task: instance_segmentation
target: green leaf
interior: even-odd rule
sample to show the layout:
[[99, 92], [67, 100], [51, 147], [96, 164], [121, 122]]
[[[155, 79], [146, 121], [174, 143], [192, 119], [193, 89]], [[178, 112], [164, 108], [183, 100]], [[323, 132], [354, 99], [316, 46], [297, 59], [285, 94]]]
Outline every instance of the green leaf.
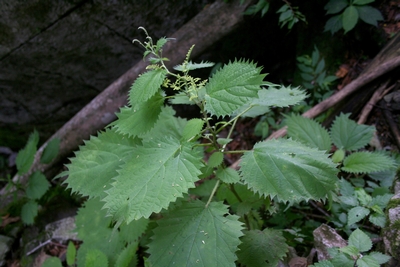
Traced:
[[390, 256], [383, 254], [382, 253], [373, 251], [374, 252], [369, 253], [369, 256], [373, 257], [378, 263], [379, 264], [383, 264], [389, 261], [391, 258]]
[[379, 267], [381, 266], [374, 258], [369, 255], [366, 255], [361, 258], [358, 259], [356, 264], [357, 264], [358, 267]]
[[368, 235], [364, 233], [364, 232], [357, 228], [357, 229], [353, 231], [349, 238], [348, 243], [349, 241], [349, 246], [353, 246], [357, 248], [360, 252], [365, 252], [369, 251], [372, 247], [372, 242]]
[[339, 15], [334, 16], [327, 21], [324, 28], [324, 32], [329, 31], [333, 34], [341, 29], [343, 25], [342, 20], [343, 15], [341, 14]]
[[21, 213], [21, 218], [24, 224], [31, 225], [34, 223], [34, 218], [37, 216], [38, 212], [38, 204], [37, 202], [33, 200], [30, 200], [22, 206]]
[[150, 139], [157, 139], [162, 138], [166, 136], [170, 136], [178, 139], [182, 139], [183, 131], [187, 123], [187, 120], [175, 116], [175, 110], [170, 106], [163, 107], [158, 120], [155, 124], [153, 128], [144, 136], [141, 137], [145, 140]]
[[343, 149], [340, 149], [336, 150], [332, 156], [332, 160], [334, 163], [338, 163], [342, 162], [345, 156], [345, 151]]
[[309, 265], [309, 267], [335, 267], [332, 262], [331, 262], [327, 260], [323, 260], [318, 262], [317, 262], [312, 265]]
[[245, 153], [242, 157], [241, 166], [240, 170], [242, 178], [251, 190], [265, 196], [277, 197], [279, 201], [299, 202], [303, 200], [316, 199], [324, 199], [331, 191], [335, 189], [337, 179], [336, 175], [338, 171], [336, 167], [324, 152], [304, 145], [296, 141], [283, 139], [278, 139], [260, 142], [255, 145], [253, 150]]
[[270, 86], [268, 89], [263, 89], [258, 92], [258, 99], [253, 102], [256, 104], [269, 107], [273, 106], [278, 107], [286, 107], [297, 104], [303, 100], [307, 97], [306, 93], [298, 88], [299, 87], [293, 88], [282, 86], [281, 85], [280, 89], [276, 89]]
[[49, 141], [44, 150], [41, 156], [41, 158], [40, 162], [44, 164], [47, 164], [51, 162], [57, 155], [59, 151], [60, 140], [59, 138], [55, 138], [50, 141]]
[[150, 261], [153, 267], [162, 266], [162, 267], [173, 266], [200, 266], [204, 267], [215, 266], [229, 266], [234, 267], [236, 258], [235, 253], [240, 242], [239, 236], [242, 236], [242, 223], [238, 221], [239, 216], [228, 214], [228, 207], [220, 202], [211, 202], [207, 208], [204, 203], [198, 201], [185, 202], [180, 206], [173, 210], [167, 212], [162, 219], [158, 220], [158, 227], [154, 229], [153, 241], [149, 245]]
[[356, 5], [366, 5], [366, 4], [374, 2], [376, 0], [353, 0], [353, 4]]
[[[89, 267], [109, 267], [107, 257], [102, 251], [95, 249], [91, 249], [89, 250], [88, 250], [85, 256], [84, 265], [82, 266]], [[77, 266], [81, 266], [83, 265], [79, 265]]]
[[386, 219], [385, 215], [380, 214], [376, 213], [374, 213], [369, 216], [369, 221], [375, 225], [380, 226], [378, 227], [384, 228], [386, 225]]
[[43, 263], [42, 267], [62, 267], [62, 263], [60, 259], [57, 257], [50, 257], [46, 259]]
[[203, 62], [203, 61], [200, 63], [192, 63], [190, 60], [189, 62], [178, 65], [172, 68], [179, 71], [184, 72], [197, 69], [204, 68], [212, 67], [216, 64], [212, 62]]
[[325, 68], [325, 60], [323, 59], [321, 59], [318, 64], [315, 71], [317, 75], [318, 74], [321, 73]]
[[212, 168], [219, 166], [222, 162], [224, 158], [224, 154], [222, 152], [218, 151], [216, 152], [214, 152], [210, 157], [208, 161], [208, 166]]
[[310, 82], [314, 80], [314, 75], [307, 73], [301, 73], [300, 75], [303, 80], [306, 81]]
[[160, 52], [160, 51], [162, 48], [169, 40], [168, 38], [163, 37], [158, 40], [157, 41], [155, 49], [156, 53]]
[[35, 155], [37, 150], [37, 146], [39, 141], [39, 135], [37, 131], [35, 130], [34, 132], [30, 134], [28, 141], [24, 148], [20, 150], [16, 158], [16, 164], [19, 176], [20, 175], [21, 175], [28, 172], [30, 168], [33, 163]]
[[96, 197], [105, 197], [105, 190], [109, 188], [113, 178], [118, 175], [117, 170], [124, 162], [125, 159], [130, 158], [135, 145], [139, 144], [139, 140], [119, 134], [114, 129], [108, 129], [104, 132], [100, 132], [97, 137], [92, 136], [89, 141], [85, 141], [85, 145], [80, 147], [79, 151], [75, 153], [76, 157], [71, 159], [71, 163], [66, 165], [68, 167], [68, 171], [61, 174], [60, 176], [68, 174], [68, 178], [64, 182], [68, 184], [67, 188], [71, 188], [73, 192], [77, 192], [83, 196]]
[[336, 147], [351, 151], [359, 149], [365, 147], [369, 143], [373, 136], [374, 130], [375, 132], [375, 127], [366, 125], [360, 125], [355, 122], [349, 118], [350, 114], [345, 114], [341, 113], [335, 120], [330, 130], [331, 138]]
[[288, 136], [293, 138], [295, 140], [299, 141], [304, 144], [313, 147], [329, 152], [331, 148], [331, 140], [328, 131], [318, 123], [312, 119], [306, 118], [302, 116], [293, 114], [290, 116], [286, 116], [286, 124], [288, 127]]
[[348, 0], [331, 0], [325, 5], [324, 9], [328, 11], [327, 12], [326, 14], [335, 14], [341, 11], [346, 7], [349, 5]]
[[265, 74], [260, 74], [262, 68], [259, 68], [253, 63], [240, 60], [226, 65], [215, 73], [209, 80], [205, 87], [206, 93], [205, 97], [206, 101], [205, 108], [211, 115], [222, 116], [231, 115], [233, 112], [252, 99], [257, 97], [257, 93], [261, 88]]
[[145, 102], [136, 105], [132, 107], [125, 107], [121, 108], [120, 112], [116, 114], [119, 119], [110, 124], [114, 126], [117, 132], [131, 136], [141, 136], [145, 134], [152, 129], [157, 121], [162, 110], [164, 99], [160, 94], [156, 94]]
[[217, 178], [226, 183], [235, 183], [239, 182], [240, 178], [240, 177], [237, 171], [233, 169], [228, 167], [229, 168], [222, 168], [217, 170], [216, 175]]
[[360, 19], [369, 24], [373, 25], [374, 26], [378, 26], [377, 21], [381, 21], [385, 19], [383, 17], [379, 10], [370, 6], [360, 6], [362, 7], [357, 7], [358, 12], [360, 16]]
[[313, 68], [310, 67], [303, 64], [297, 64], [297, 66], [302, 72], [307, 73], [313, 73]]
[[195, 118], [188, 121], [183, 130], [183, 134], [182, 135], [183, 139], [187, 141], [200, 134], [201, 131], [204, 125], [204, 121], [201, 119]]
[[348, 6], [343, 13], [342, 21], [343, 25], [343, 29], [345, 30], [345, 34], [346, 33], [354, 28], [358, 20], [359, 16], [357, 9], [355, 6]]
[[348, 225], [350, 226], [360, 221], [366, 217], [370, 212], [370, 210], [369, 209], [364, 207], [359, 206], [353, 208], [348, 211]]
[[360, 252], [358, 248], [354, 246], [349, 245], [344, 247], [343, 247], [339, 249], [342, 252], [350, 256], [351, 257], [355, 257], [359, 256]]
[[282, 231], [278, 230], [270, 229], [267, 228], [262, 231], [258, 230], [254, 230], [246, 231], [244, 236], [241, 239], [243, 244], [240, 244], [238, 253], [237, 253], [240, 263], [248, 267], [273, 267], [277, 266], [280, 260], [285, 257], [289, 247], [288, 246], [285, 239], [282, 234]]
[[72, 266], [74, 263], [75, 265], [76, 253], [77, 251], [75, 246], [73, 242], [71, 241], [68, 242], [68, 243], [66, 255], [66, 259], [67, 265]]
[[372, 197], [362, 188], [356, 188], [355, 191], [355, 195], [356, 195], [358, 200], [362, 206], [368, 206], [372, 199]]
[[165, 79], [167, 72], [162, 69], [155, 69], [142, 74], [135, 81], [131, 87], [129, 94], [129, 102], [132, 107], [145, 102], [155, 95], [159, 90]]
[[395, 163], [392, 158], [382, 153], [378, 152], [370, 152], [363, 151], [359, 152], [355, 152], [348, 156], [344, 159], [343, 164], [342, 170], [351, 173], [363, 173], [376, 172], [386, 170], [395, 167]]
[[26, 196], [31, 199], [40, 199], [46, 192], [49, 188], [50, 184], [47, 180], [47, 178], [39, 171], [35, 171], [29, 178], [26, 190]]
[[143, 217], [147, 218], [154, 212], [159, 212], [163, 208], [167, 208], [170, 202], [174, 201], [188, 191], [188, 189], [194, 187], [194, 182], [198, 180], [198, 176], [201, 174], [200, 169], [203, 166], [201, 162], [202, 156], [202, 150], [198, 148], [194, 148], [192, 143], [181, 143], [178, 139], [166, 137], [158, 140], [150, 140], [143, 142], [143, 146], [139, 146], [132, 152], [133, 156], [123, 165], [119, 171], [119, 175], [116, 177], [111, 189], [107, 191], [108, 195], [104, 200], [106, 201], [105, 207], [109, 209], [109, 213], [118, 218], [118, 220], [122, 219], [128, 222]]
[[137, 257], [136, 252], [138, 248], [138, 243], [134, 243], [130, 244], [122, 250], [120, 254], [119, 254], [116, 262], [115, 267], [126, 267], [133, 266], [129, 264], [133, 263], [135, 267], [137, 262]]

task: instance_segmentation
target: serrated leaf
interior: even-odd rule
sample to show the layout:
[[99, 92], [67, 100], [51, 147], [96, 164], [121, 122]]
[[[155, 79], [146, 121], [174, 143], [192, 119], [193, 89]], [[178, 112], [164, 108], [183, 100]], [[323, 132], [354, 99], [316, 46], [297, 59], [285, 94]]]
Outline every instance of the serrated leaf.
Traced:
[[286, 256], [289, 247], [286, 243], [286, 241], [282, 234], [282, 231], [273, 229], [266, 228], [262, 231], [258, 230], [254, 230], [246, 231], [245, 235], [241, 239], [243, 244], [240, 244], [238, 253], [237, 253], [240, 263], [248, 267], [274, 267], [278, 265], [279, 260]]
[[108, 196], [104, 199], [106, 202], [105, 207], [109, 209], [109, 213], [118, 218], [117, 220], [123, 219], [128, 222], [143, 217], [147, 218], [154, 212], [159, 212], [163, 208], [167, 208], [170, 202], [173, 202], [190, 188], [194, 187], [194, 182], [197, 181], [200, 173], [202, 154], [202, 150], [198, 148], [194, 148], [192, 143], [181, 143], [178, 139], [171, 137], [165, 137], [158, 140], [150, 140], [143, 142], [143, 146], [139, 146], [132, 152], [133, 156], [119, 169], [119, 174], [115, 179], [110, 190], [107, 191]]
[[184, 72], [197, 69], [204, 68], [212, 67], [216, 64], [212, 62], [203, 62], [203, 61], [200, 63], [194, 63], [190, 61], [189, 62], [178, 65], [172, 68], [179, 71]]
[[49, 141], [44, 150], [41, 156], [40, 162], [46, 164], [50, 163], [57, 155], [59, 150], [60, 140], [59, 138], [55, 138], [50, 141]]
[[33, 200], [30, 200], [22, 206], [21, 213], [21, 218], [24, 224], [31, 225], [34, 223], [34, 220], [38, 213], [38, 204], [37, 202]]
[[309, 266], [311, 267], [335, 267], [332, 262], [331, 262], [327, 260], [323, 260], [318, 262], [317, 262], [312, 265]]
[[358, 248], [354, 246], [350, 245], [344, 247], [341, 247], [339, 250], [344, 253], [350, 256], [351, 257], [356, 257], [358, 256], [360, 252]]
[[102, 251], [95, 249], [91, 249], [89, 250], [88, 250], [85, 256], [84, 265], [80, 265], [78, 266], [93, 267], [109, 267], [107, 257]]
[[201, 131], [204, 125], [204, 120], [195, 118], [188, 121], [183, 130], [182, 137], [183, 139], [187, 141], [200, 134]]
[[351, 183], [346, 180], [342, 178], [341, 178], [339, 182], [340, 191], [341, 195], [346, 196], [353, 196], [354, 191], [354, 187], [351, 184]]
[[304, 145], [293, 140], [279, 139], [260, 142], [255, 145], [253, 150], [245, 153], [242, 157], [241, 166], [240, 170], [242, 178], [251, 190], [265, 196], [276, 197], [280, 201], [299, 202], [303, 200], [316, 199], [324, 199], [331, 191], [335, 189], [337, 179], [336, 175], [338, 171], [336, 167], [324, 152]]
[[271, 87], [267, 89], [263, 89], [258, 92], [258, 99], [254, 102], [256, 104], [269, 107], [273, 106], [278, 107], [286, 107], [297, 104], [306, 98], [307, 96], [305, 92], [299, 89], [299, 87], [293, 88], [282, 86], [278, 89]]
[[372, 247], [372, 242], [368, 235], [364, 233], [364, 232], [357, 228], [357, 229], [352, 232], [349, 237], [348, 242], [349, 246], [353, 246], [357, 248], [360, 252], [365, 252], [369, 251]]
[[240, 178], [240, 177], [237, 171], [231, 168], [222, 168], [217, 170], [216, 175], [217, 178], [226, 183], [235, 183], [239, 182]]
[[219, 166], [222, 162], [224, 158], [224, 154], [222, 152], [218, 151], [216, 151], [210, 156], [208, 162], [208, 166], [212, 168], [215, 167]]
[[381, 21], [385, 19], [383, 17], [379, 10], [370, 6], [360, 6], [362, 7], [357, 7], [358, 12], [360, 16], [360, 19], [369, 24], [373, 25], [374, 26], [378, 26], [377, 21]]
[[326, 14], [334, 14], [339, 12], [343, 10], [344, 8], [348, 6], [348, 4], [349, 4], [347, 0], [331, 0], [325, 5], [324, 9], [328, 11], [327, 12]]
[[37, 131], [35, 130], [34, 132], [30, 134], [29, 138], [27, 143], [23, 149], [19, 151], [15, 161], [17, 166], [18, 174], [21, 175], [29, 171], [30, 168], [34, 160], [35, 155], [37, 151], [37, 147], [39, 140], [39, 135]]
[[368, 206], [372, 199], [372, 197], [362, 188], [356, 188], [355, 191], [355, 195], [356, 195], [358, 200], [362, 206]]
[[144, 136], [142, 136], [143, 140], [152, 139], [157, 139], [162, 138], [166, 136], [170, 136], [178, 139], [182, 139], [183, 130], [187, 124], [187, 120], [179, 117], [175, 116], [176, 112], [173, 108], [169, 106], [163, 107], [158, 120], [155, 124], [153, 128]]
[[164, 99], [160, 94], [156, 94], [145, 102], [143, 102], [131, 107], [125, 107], [121, 108], [120, 112], [116, 114], [119, 119], [110, 124], [120, 133], [131, 136], [141, 136], [145, 134], [152, 129], [157, 121], [162, 110]]
[[394, 195], [392, 194], [386, 194], [382, 195], [378, 195], [372, 198], [371, 205], [376, 205], [380, 207], [382, 209], [386, 208], [386, 207], [390, 200]]
[[355, 152], [348, 156], [344, 159], [343, 164], [342, 170], [351, 173], [363, 173], [376, 172], [385, 170], [393, 168], [395, 164], [394, 160], [390, 157], [386, 155], [379, 152], [370, 152], [362, 151], [360, 152]]
[[168, 38], [163, 37], [158, 40], [157, 41], [155, 50], [157, 54], [160, 50], [161, 50], [164, 45], [168, 42]]
[[358, 222], [365, 218], [368, 214], [369, 216], [370, 211], [369, 209], [364, 207], [359, 206], [353, 208], [348, 211], [348, 223], [347, 223], [349, 226]]
[[77, 192], [83, 196], [96, 197], [104, 197], [106, 189], [110, 188], [112, 178], [118, 175], [117, 170], [124, 162], [123, 160], [130, 157], [135, 145], [140, 144], [139, 140], [122, 135], [111, 129], [108, 129], [104, 132], [100, 132], [97, 137], [92, 136], [89, 141], [85, 141], [85, 145], [80, 147], [79, 151], [75, 153], [76, 157], [71, 159], [71, 163], [66, 165], [68, 167], [68, 171], [61, 174], [60, 177], [68, 173], [68, 177], [65, 182], [68, 184], [67, 188], [71, 188], [73, 192]]
[[131, 88], [129, 92], [129, 102], [132, 107], [147, 101], [157, 93], [161, 87], [167, 74], [166, 70], [162, 69], [156, 69], [149, 71], [142, 74], [136, 79]]
[[242, 236], [242, 223], [238, 221], [239, 216], [228, 214], [228, 207], [220, 202], [211, 202], [207, 208], [204, 203], [198, 201], [192, 202], [185, 202], [174, 210], [172, 210], [165, 214], [162, 219], [158, 220], [158, 227], [154, 229], [153, 241], [149, 245], [150, 261], [153, 267], [184, 266], [197, 266], [204, 267], [215, 266], [216, 262], [220, 267], [227, 266], [235, 267], [236, 254], [235, 253], [240, 242], [239, 236]]
[[382, 253], [373, 251], [374, 252], [372, 252], [368, 255], [372, 257], [380, 264], [383, 264], [389, 261], [391, 258], [390, 256], [383, 254]]
[[355, 6], [350, 5], [344, 10], [342, 19], [343, 27], [346, 33], [354, 28], [358, 20], [359, 16], [357, 9]]
[[62, 263], [60, 259], [57, 257], [50, 257], [46, 259], [43, 263], [42, 267], [62, 267]]
[[375, 225], [380, 226], [378, 227], [384, 228], [386, 225], [386, 219], [385, 215], [380, 214], [376, 213], [374, 213], [369, 216], [369, 221]]
[[342, 20], [343, 15], [341, 14], [339, 15], [334, 16], [327, 21], [324, 28], [324, 32], [329, 31], [333, 34], [341, 29], [343, 25]]
[[331, 148], [331, 140], [328, 131], [318, 123], [312, 119], [306, 118], [302, 116], [293, 114], [290, 116], [286, 116], [286, 124], [288, 127], [288, 136], [305, 144], [319, 149], [320, 150], [324, 150], [329, 152]]
[[356, 263], [357, 265], [357, 267], [379, 267], [381, 266], [374, 258], [369, 255], [366, 255], [361, 258], [358, 259]]
[[258, 67], [253, 63], [240, 60], [228, 64], [219, 70], [210, 78], [208, 83], [205, 86], [206, 93], [205, 98], [206, 102], [205, 107], [206, 111], [213, 115], [222, 116], [231, 115], [233, 112], [252, 99], [257, 97], [257, 93], [261, 88], [265, 74], [260, 74], [261, 68]]
[[130, 244], [122, 250], [120, 254], [119, 254], [116, 262], [115, 267], [127, 267], [132, 266], [131, 263], [135, 264], [136, 267], [137, 259], [136, 251], [138, 247], [138, 243], [133, 243], [131, 244]]
[[73, 242], [71, 241], [68, 242], [68, 243], [66, 255], [66, 261], [68, 265], [73, 266], [71, 265], [75, 264], [76, 254], [77, 251], [75, 246]]
[[335, 120], [332, 125], [330, 130], [331, 138], [336, 147], [351, 151], [356, 150], [362, 148], [368, 144], [372, 138], [376, 127], [365, 125], [360, 125], [355, 122], [349, 118], [350, 114], [345, 114], [341, 113]]
[[49, 188], [50, 187], [50, 183], [48, 182], [46, 177], [39, 171], [35, 171], [29, 178], [26, 190], [26, 196], [31, 199], [40, 199], [46, 192]]

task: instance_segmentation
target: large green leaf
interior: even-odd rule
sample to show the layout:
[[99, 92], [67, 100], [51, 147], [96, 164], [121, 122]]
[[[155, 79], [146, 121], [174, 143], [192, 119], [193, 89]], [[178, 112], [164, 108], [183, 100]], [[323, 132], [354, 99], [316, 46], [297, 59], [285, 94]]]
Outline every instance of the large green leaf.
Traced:
[[286, 116], [286, 124], [288, 127], [288, 136], [305, 144], [319, 149], [320, 150], [324, 150], [329, 152], [331, 148], [331, 140], [328, 131], [317, 122], [311, 119], [298, 115], [293, 114], [290, 116]]
[[218, 202], [211, 202], [207, 208], [204, 203], [198, 201], [186, 202], [174, 210], [170, 211], [164, 215], [162, 219], [158, 221], [158, 226], [154, 231], [153, 241], [149, 245], [150, 261], [153, 267], [184, 266], [197, 266], [201, 267], [218, 266], [229, 266], [234, 267], [236, 258], [235, 253], [240, 242], [239, 236], [242, 236], [242, 223], [238, 221], [238, 216], [228, 214], [228, 206]]
[[50, 184], [44, 175], [44, 174], [39, 171], [35, 171], [29, 178], [26, 190], [26, 196], [31, 199], [40, 199], [46, 192], [49, 188]]
[[262, 231], [258, 230], [253, 230], [247, 231], [241, 239], [243, 244], [240, 244], [238, 254], [239, 262], [243, 264], [248, 267], [273, 267], [277, 266], [279, 261], [284, 257], [288, 251], [289, 246], [286, 243], [286, 241], [282, 234], [280, 230], [269, 229], [267, 228]]
[[241, 176], [250, 189], [263, 195], [274, 197], [281, 201], [298, 202], [311, 199], [323, 199], [334, 189], [337, 181], [336, 175], [338, 171], [336, 167], [324, 152], [313, 148], [308, 147], [296, 141], [284, 139], [277, 139], [260, 142], [255, 145], [253, 150], [245, 153], [242, 157], [241, 166]]
[[147, 72], [138, 77], [133, 84], [129, 93], [129, 102], [131, 106], [135, 106], [138, 104], [145, 102], [157, 93], [161, 86], [167, 74], [166, 70], [160, 69], [156, 69]]
[[16, 164], [18, 172], [20, 175], [25, 173], [28, 172], [34, 160], [35, 155], [37, 150], [37, 146], [39, 141], [39, 135], [37, 131], [35, 130], [34, 132], [30, 134], [28, 141], [25, 147], [21, 150], [19, 152], [16, 158]]
[[360, 152], [355, 152], [350, 155], [344, 159], [343, 164], [342, 170], [347, 172], [354, 173], [364, 173], [377, 172], [386, 170], [391, 169], [395, 167], [395, 163], [393, 159], [386, 155], [382, 153], [378, 152], [370, 152], [362, 151]]
[[131, 107], [125, 107], [121, 108], [120, 112], [116, 114], [119, 119], [111, 124], [116, 128], [118, 132], [131, 136], [141, 136], [145, 134], [152, 129], [159, 118], [160, 113], [161, 113], [164, 100], [160, 93], [155, 95], [145, 102], [143, 102]]
[[342, 113], [336, 118], [330, 130], [331, 138], [333, 142], [337, 148], [351, 151], [359, 149], [365, 147], [369, 143], [373, 136], [375, 129], [373, 126], [364, 125], [360, 125], [355, 122], [349, 118], [350, 114], [344, 114]]
[[357, 23], [359, 16], [357, 9], [355, 6], [349, 5], [345, 10], [342, 15], [343, 15], [342, 19], [343, 27], [346, 33], [354, 28]]
[[205, 97], [206, 101], [205, 109], [213, 115], [220, 116], [230, 115], [244, 104], [248, 102], [253, 98], [257, 98], [257, 93], [261, 88], [265, 74], [260, 74], [261, 68], [258, 67], [253, 63], [240, 60], [226, 65], [212, 76], [205, 87], [206, 93]]
[[383, 16], [382, 15], [379, 10], [370, 6], [359, 6], [361, 7], [357, 7], [358, 12], [361, 20], [362, 20], [365, 22], [374, 26], [377, 26], [377, 21], [384, 20]]
[[143, 142], [143, 146], [139, 146], [135, 149], [131, 158], [126, 161], [112, 185], [111, 189], [107, 191], [108, 195], [105, 199], [108, 211], [119, 220], [123, 219], [128, 222], [143, 217], [147, 218], [154, 212], [159, 212], [163, 208], [167, 208], [170, 202], [174, 201], [190, 188], [194, 187], [194, 182], [198, 180], [198, 175], [201, 175], [200, 169], [202, 166], [202, 150], [198, 148], [193, 148], [193, 143], [181, 143], [178, 139], [170, 137], [165, 137], [158, 140], [149, 140]]
[[159, 118], [152, 129], [145, 135], [141, 136], [144, 140], [149, 139], [157, 139], [162, 138], [166, 136], [170, 136], [178, 139], [182, 138], [183, 131], [187, 123], [187, 120], [179, 117], [175, 116], [175, 110], [170, 106], [166, 106], [162, 108]]
[[364, 233], [364, 232], [357, 228], [357, 229], [353, 231], [349, 237], [349, 246], [353, 246], [357, 248], [360, 252], [365, 252], [369, 251], [372, 247], [372, 242], [368, 235]]
[[68, 174], [68, 178], [64, 182], [68, 184], [67, 188], [71, 188], [72, 192], [76, 192], [84, 196], [95, 197], [104, 197], [106, 189], [110, 188], [111, 179], [118, 175], [117, 170], [123, 162], [123, 160], [130, 157], [135, 146], [141, 142], [137, 139], [121, 135], [114, 130], [109, 129], [104, 132], [100, 132], [97, 137], [92, 136], [89, 141], [85, 141], [85, 145], [80, 147], [79, 151], [75, 153], [76, 157], [71, 159], [71, 163], [67, 164], [68, 170], [60, 175], [61, 176]]

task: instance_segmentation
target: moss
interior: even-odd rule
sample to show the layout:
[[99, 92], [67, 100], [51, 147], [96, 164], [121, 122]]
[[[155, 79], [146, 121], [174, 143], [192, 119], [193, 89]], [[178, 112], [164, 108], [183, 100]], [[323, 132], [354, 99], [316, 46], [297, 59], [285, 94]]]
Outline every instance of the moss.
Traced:
[[398, 199], [391, 199], [388, 203], [386, 209], [387, 210], [392, 209], [390, 208], [395, 208], [400, 206], [400, 198]]

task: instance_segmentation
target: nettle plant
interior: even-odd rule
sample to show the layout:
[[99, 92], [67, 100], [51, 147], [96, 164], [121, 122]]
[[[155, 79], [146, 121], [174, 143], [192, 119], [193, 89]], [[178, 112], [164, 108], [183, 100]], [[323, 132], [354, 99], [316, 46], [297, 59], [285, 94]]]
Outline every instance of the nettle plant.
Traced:
[[[326, 200], [337, 187], [337, 164], [333, 163], [326, 152], [291, 139], [280, 139], [257, 142], [251, 151], [233, 151], [228, 148], [237, 122], [242, 117], [266, 114], [270, 107], [285, 107], [296, 104], [306, 97], [305, 93], [297, 88], [284, 87], [264, 81], [265, 75], [252, 61], [236, 60], [225, 65], [208, 80], [193, 77], [188, 73], [192, 70], [212, 66], [210, 62], [193, 63], [189, 60], [192, 47], [183, 63], [175, 67], [177, 74], [168, 69], [164, 63], [167, 59], [162, 56], [162, 46], [170, 40], [164, 37], [155, 42], [146, 33], [146, 42], [135, 41], [145, 48], [144, 56], [150, 57], [148, 70], [135, 80], [129, 93], [129, 104], [117, 114], [118, 119], [83, 145], [68, 165], [68, 170], [59, 176], [69, 175], [65, 182], [72, 191], [90, 197], [86, 206], [79, 211], [77, 222], [78, 236], [83, 239], [85, 248], [78, 251], [78, 266], [88, 266], [98, 259], [109, 259], [98, 266], [123, 266], [134, 259], [138, 244], [149, 247], [143, 256], [147, 266], [235, 266], [235, 262], [248, 266], [275, 266], [287, 253], [288, 247], [280, 230], [266, 228], [261, 215], [273, 209], [274, 202], [293, 204], [310, 200]], [[197, 105], [200, 117], [187, 120], [176, 116], [172, 106], [181, 104]], [[241, 153], [240, 171], [227, 167], [223, 157], [230, 153]], [[99, 236], [111, 242], [92, 241]], [[167, 95], [165, 89], [173, 89], [173, 94]], [[96, 230], [94, 225], [101, 225], [103, 230]]]

